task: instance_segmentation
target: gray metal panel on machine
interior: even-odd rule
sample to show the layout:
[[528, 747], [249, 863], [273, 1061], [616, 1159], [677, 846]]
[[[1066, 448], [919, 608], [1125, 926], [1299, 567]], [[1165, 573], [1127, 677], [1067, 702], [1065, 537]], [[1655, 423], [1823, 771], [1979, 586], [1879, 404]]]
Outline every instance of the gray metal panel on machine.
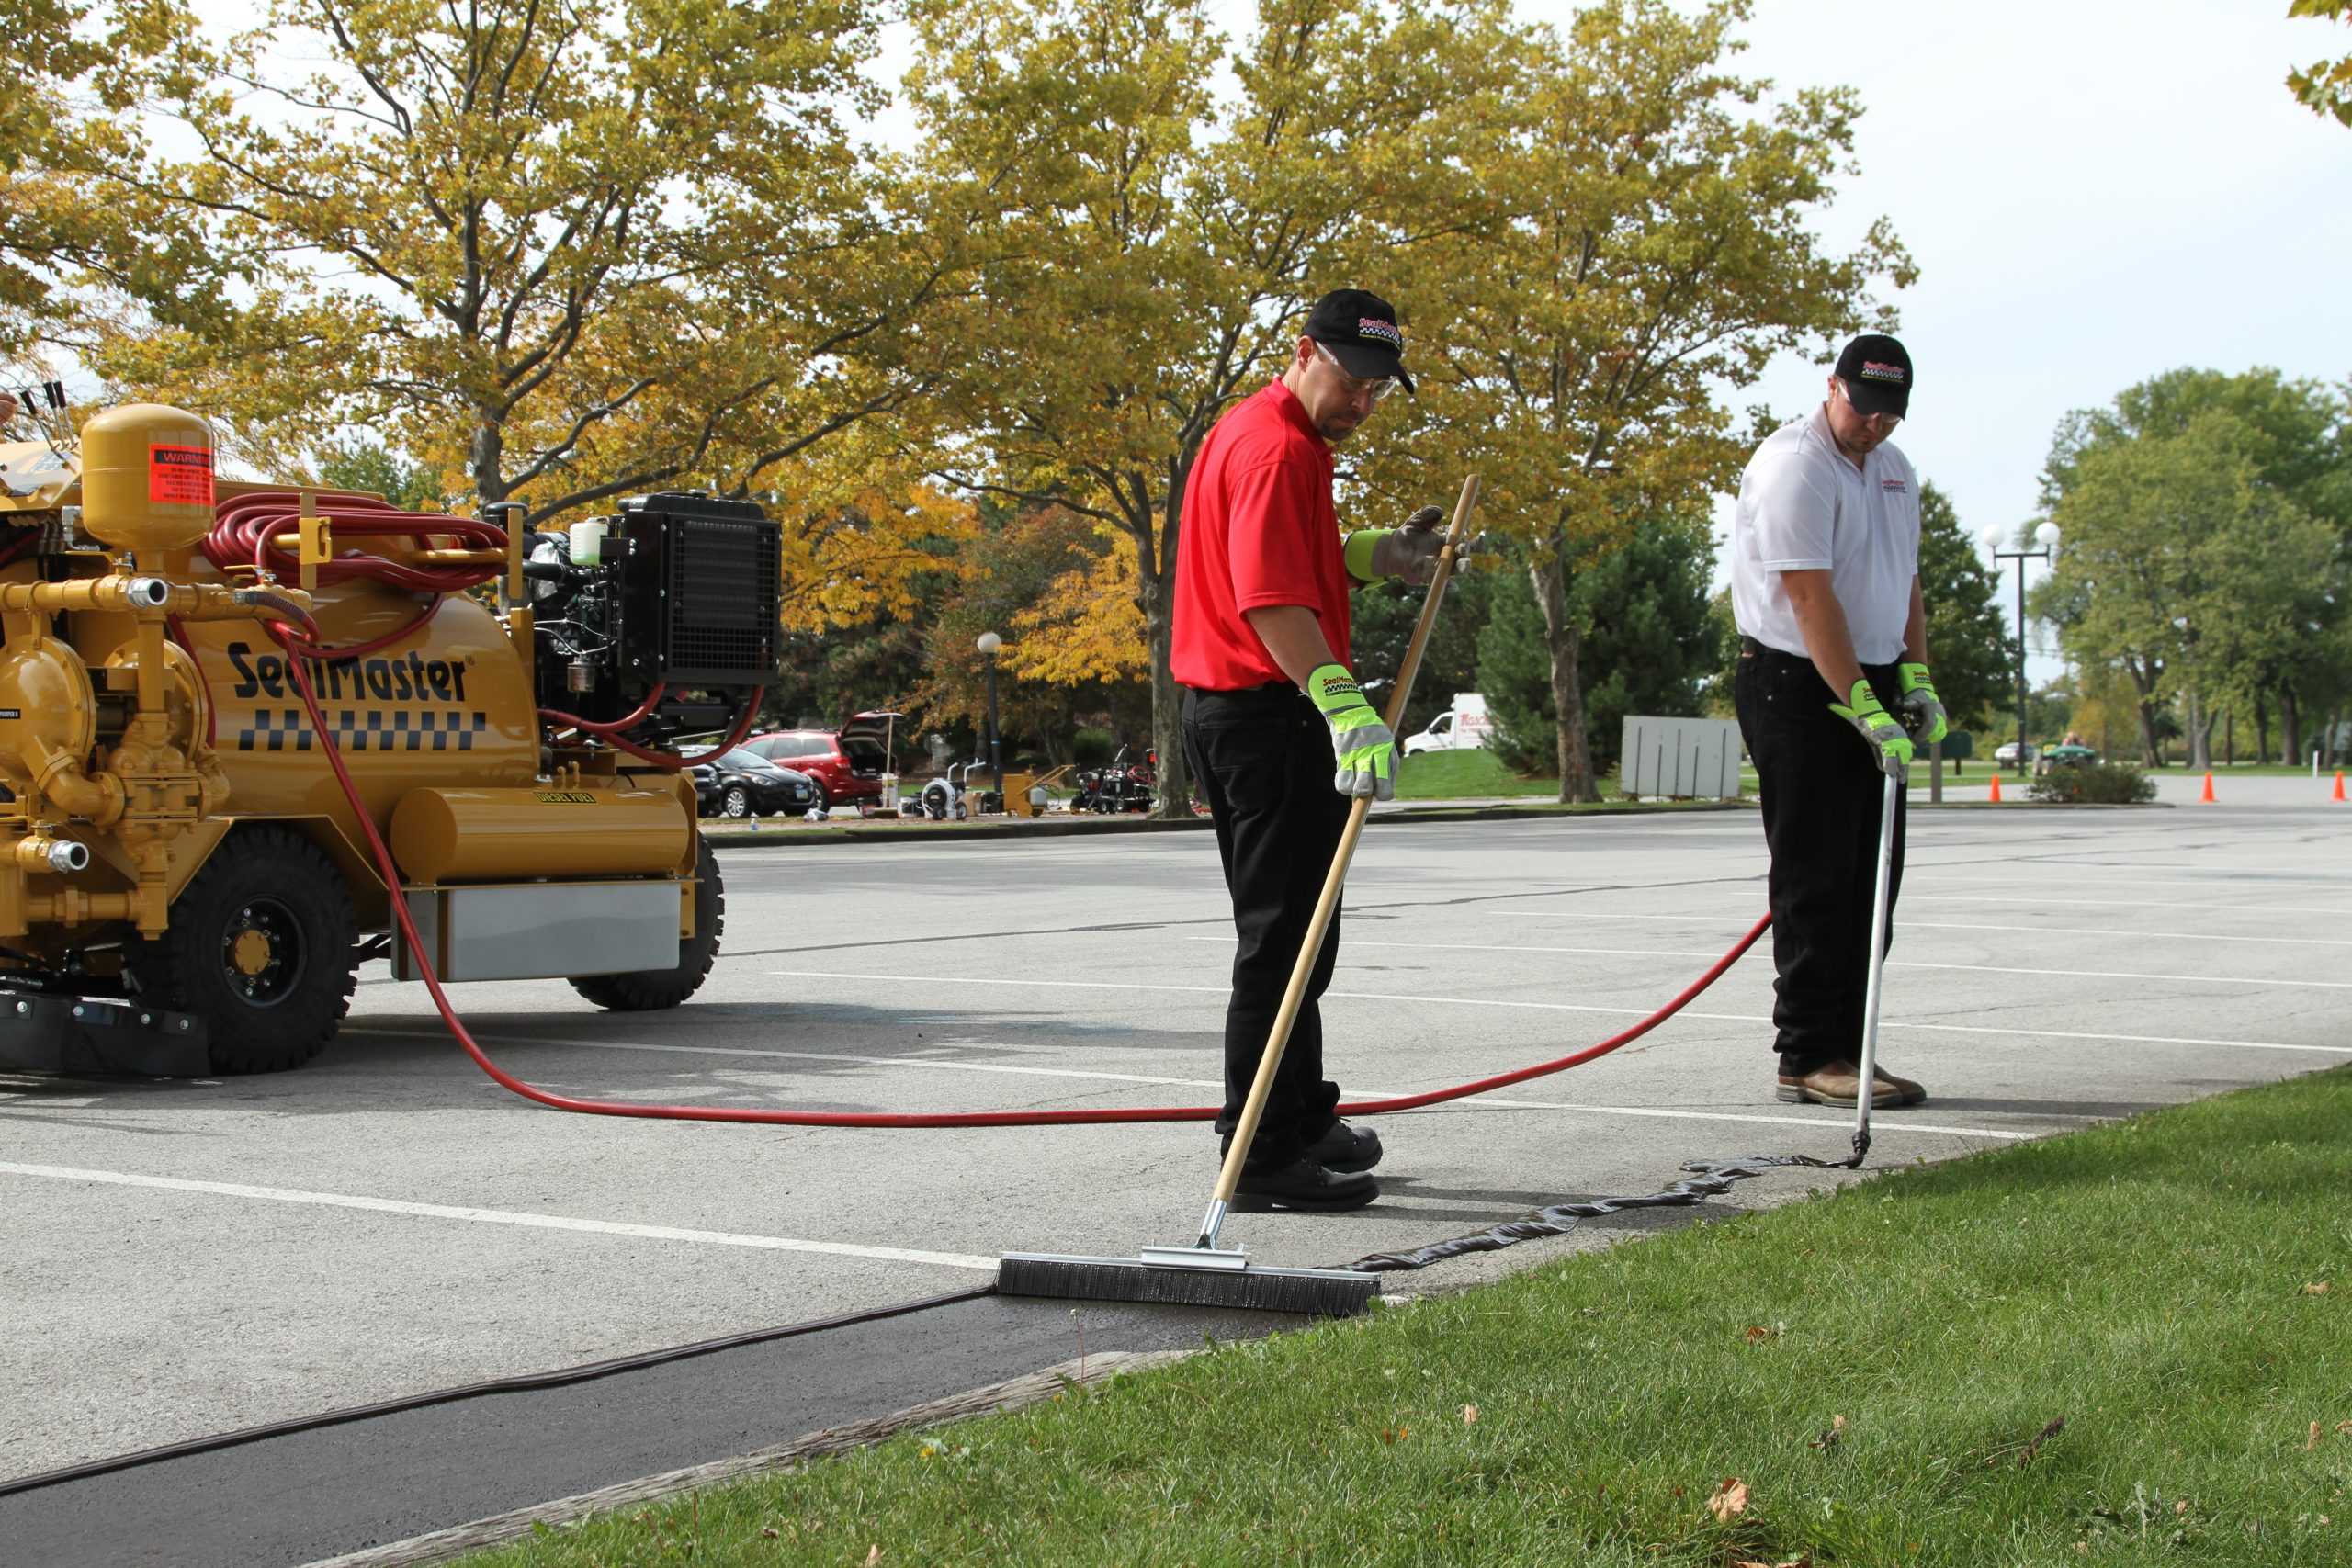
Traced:
[[[411, 889], [406, 894], [412, 917], [442, 979], [446, 981], [562, 977], [673, 968], [679, 961], [680, 884], [667, 881], [587, 883], [548, 883]], [[402, 941], [396, 940], [393, 962], [397, 978], [418, 978]]]

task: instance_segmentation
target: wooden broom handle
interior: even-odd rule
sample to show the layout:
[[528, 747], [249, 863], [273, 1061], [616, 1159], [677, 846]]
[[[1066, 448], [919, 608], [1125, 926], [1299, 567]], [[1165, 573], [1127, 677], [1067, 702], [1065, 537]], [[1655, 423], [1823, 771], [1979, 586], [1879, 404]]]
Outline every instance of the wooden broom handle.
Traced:
[[[1234, 1194], [1331, 919], [1371, 803], [1371, 796], [1356, 796], [1351, 803], [1350, 814], [1238, 1122], [1236, 1126], [1212, 1199], [1212, 1206], [1228, 1204]], [[1399, 728], [1428, 639], [1479, 493], [1480, 480], [1476, 474], [1466, 478], [1422, 609], [1399, 671], [1385, 720], [1393, 734]]]

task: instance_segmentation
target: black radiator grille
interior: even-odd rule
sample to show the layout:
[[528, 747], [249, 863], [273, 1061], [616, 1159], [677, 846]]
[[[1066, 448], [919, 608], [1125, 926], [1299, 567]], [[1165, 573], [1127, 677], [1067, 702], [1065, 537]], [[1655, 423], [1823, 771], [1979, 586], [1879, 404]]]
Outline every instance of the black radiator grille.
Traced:
[[673, 522], [668, 566], [665, 664], [673, 670], [694, 671], [709, 680], [724, 672], [763, 680], [773, 675], [779, 659], [780, 575], [778, 529], [770, 522], [685, 518]]

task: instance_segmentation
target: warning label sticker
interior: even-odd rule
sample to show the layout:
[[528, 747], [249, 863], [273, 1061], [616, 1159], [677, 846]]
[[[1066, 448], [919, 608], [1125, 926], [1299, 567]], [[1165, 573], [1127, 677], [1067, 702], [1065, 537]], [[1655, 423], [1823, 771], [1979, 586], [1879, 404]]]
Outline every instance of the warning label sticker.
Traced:
[[557, 804], [594, 805], [597, 803], [597, 797], [594, 793], [561, 791], [537, 791], [537, 797], [541, 803]]
[[202, 446], [151, 445], [150, 501], [159, 502], [213, 505], [213, 453]]

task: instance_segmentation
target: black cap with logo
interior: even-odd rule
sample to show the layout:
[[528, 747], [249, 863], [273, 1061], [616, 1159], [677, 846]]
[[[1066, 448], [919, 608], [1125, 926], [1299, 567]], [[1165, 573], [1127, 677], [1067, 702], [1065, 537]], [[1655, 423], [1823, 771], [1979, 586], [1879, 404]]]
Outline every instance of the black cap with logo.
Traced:
[[1413, 383], [1402, 364], [1404, 340], [1392, 306], [1375, 295], [1361, 289], [1339, 289], [1323, 296], [1309, 311], [1304, 334], [1327, 346], [1349, 374], [1364, 378], [1395, 378], [1410, 394]]
[[1855, 410], [1865, 415], [1882, 414], [1901, 417], [1906, 413], [1913, 377], [1912, 362], [1901, 342], [1884, 334], [1865, 334], [1853, 339], [1839, 355], [1834, 373], [1844, 384]]

